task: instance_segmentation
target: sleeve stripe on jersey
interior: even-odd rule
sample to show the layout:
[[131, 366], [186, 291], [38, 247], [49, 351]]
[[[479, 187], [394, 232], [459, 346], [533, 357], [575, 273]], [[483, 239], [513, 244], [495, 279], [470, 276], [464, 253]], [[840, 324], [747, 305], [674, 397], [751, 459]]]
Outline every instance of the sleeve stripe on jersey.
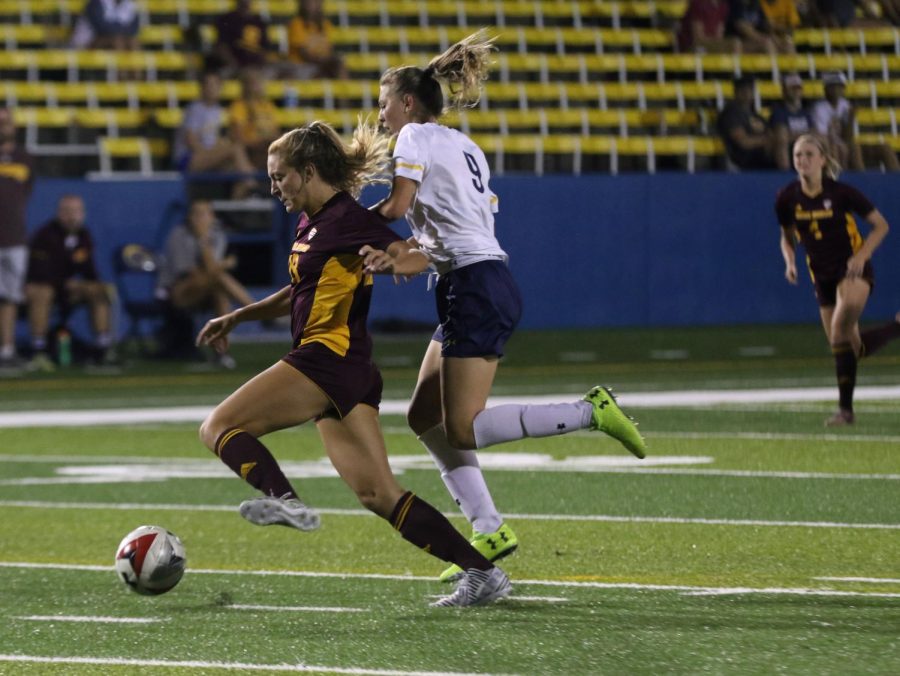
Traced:
[[404, 163], [406, 162], [397, 162], [395, 166], [400, 167], [407, 169], [415, 170], [420, 171], [425, 170], [423, 165]]

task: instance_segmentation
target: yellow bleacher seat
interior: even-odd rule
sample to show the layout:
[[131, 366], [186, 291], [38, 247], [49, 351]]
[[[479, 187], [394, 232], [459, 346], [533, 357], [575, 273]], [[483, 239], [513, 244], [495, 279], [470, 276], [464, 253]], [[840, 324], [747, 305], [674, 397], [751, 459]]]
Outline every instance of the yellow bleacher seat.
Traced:
[[900, 136], [880, 133], [865, 133], [857, 136], [857, 142], [862, 146], [874, 146], [886, 144], [896, 152], [900, 152]]
[[557, 61], [576, 59], [579, 66], [584, 68], [585, 74], [583, 81], [604, 80], [610, 80], [614, 78], [620, 78], [624, 65], [621, 55], [603, 54], [585, 54], [587, 55], [563, 56], [548, 56], [548, 65], [551, 73], [555, 73]]
[[630, 80], [649, 80], [649, 79], [661, 81], [665, 80], [665, 73], [663, 55], [658, 53], [654, 54], [627, 54], [622, 57], [622, 73], [623, 81]]
[[141, 27], [138, 36], [141, 45], [146, 48], [172, 50], [182, 42], [183, 36], [182, 30], [178, 25], [168, 24], [148, 24]]
[[110, 136], [118, 136], [121, 129], [134, 131], [145, 125], [148, 118], [148, 112], [144, 111], [125, 108], [97, 108], [93, 109], [76, 109], [74, 115], [74, 122], [81, 127], [95, 129], [105, 129]]
[[286, 130], [295, 128], [316, 120], [324, 121], [330, 125], [339, 133], [345, 135], [350, 135], [357, 126], [357, 114], [351, 111], [320, 108], [295, 108], [293, 109], [280, 109], [277, 114], [277, 119], [281, 128]]
[[68, 30], [61, 26], [49, 26], [41, 24], [0, 24], [0, 40], [6, 49], [15, 49], [19, 47], [44, 47], [61, 42], [66, 38]]
[[160, 159], [168, 156], [168, 143], [162, 139], [149, 139], [142, 137], [100, 137], [97, 141], [100, 169], [100, 174], [110, 174], [115, 172], [116, 160], [124, 160], [129, 168], [136, 166], [138, 171], [143, 175], [152, 175], [154, 168], [154, 158]]
[[892, 135], [897, 135], [898, 131], [898, 109], [890, 108], [858, 108], [856, 111], [856, 120], [861, 133], [888, 133]]
[[161, 128], [166, 130], [173, 131], [180, 127], [183, 117], [183, 110], [176, 108], [160, 108], [153, 111], [152, 116], [156, 124]]
[[663, 66], [665, 74], [667, 79], [695, 79], [702, 80], [704, 76], [703, 63], [703, 59], [700, 55], [672, 53], [674, 54], [662, 54]]
[[[384, 53], [357, 53], [348, 53], [343, 55], [344, 63], [351, 77], [355, 79], [360, 78], [370, 79], [379, 77], [389, 67], [389, 61]], [[395, 63], [393, 65], [399, 65]]]
[[8, 105], [14, 108], [22, 104], [28, 105], [32, 104], [47, 105], [51, 105], [55, 100], [55, 87], [53, 83], [39, 82], [20, 82], [8, 81], [4, 83], [5, 99]]
[[36, 108], [26, 107], [16, 109], [16, 121], [18, 125], [27, 126], [58, 128], [64, 128], [71, 125], [75, 112], [73, 108], [62, 108], [56, 107], [52, 108], [38, 107]]
[[593, 107], [606, 108], [602, 92], [604, 88], [598, 83], [566, 83], [564, 87], [565, 96], [569, 106], [582, 107]]
[[772, 55], [764, 54], [743, 54], [738, 57], [737, 62], [741, 75], [747, 75], [762, 79], [775, 79], [778, 71], [777, 63]]

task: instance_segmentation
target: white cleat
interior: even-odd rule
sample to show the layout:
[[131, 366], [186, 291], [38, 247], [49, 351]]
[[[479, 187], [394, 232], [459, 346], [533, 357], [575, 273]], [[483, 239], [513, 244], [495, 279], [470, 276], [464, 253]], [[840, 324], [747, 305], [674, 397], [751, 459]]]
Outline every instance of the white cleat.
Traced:
[[311, 531], [320, 527], [320, 517], [317, 511], [295, 498], [291, 499], [268, 496], [263, 496], [242, 502], [239, 508], [241, 516], [253, 524], [262, 526], [273, 525], [283, 525], [303, 531]]
[[506, 596], [511, 592], [512, 587], [508, 577], [499, 567], [494, 567], [488, 570], [481, 570], [473, 568], [466, 570], [453, 594], [444, 597], [429, 605], [433, 607], [464, 607], [484, 605]]

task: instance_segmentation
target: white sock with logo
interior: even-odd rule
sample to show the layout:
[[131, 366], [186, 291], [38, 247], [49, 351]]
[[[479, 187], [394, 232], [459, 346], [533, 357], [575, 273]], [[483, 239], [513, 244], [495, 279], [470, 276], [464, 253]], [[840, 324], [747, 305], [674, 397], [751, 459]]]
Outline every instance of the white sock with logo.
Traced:
[[529, 437], [540, 437], [564, 434], [590, 426], [593, 406], [584, 400], [570, 403], [530, 405], [509, 404], [496, 406], [483, 410], [475, 417], [473, 425], [477, 448], [481, 449], [496, 444]]
[[476, 453], [472, 450], [462, 450], [453, 448], [447, 440], [443, 425], [440, 424], [428, 430], [417, 438], [428, 449], [441, 473], [441, 477], [449, 492], [472, 525], [475, 531], [482, 533], [492, 533], [498, 530], [502, 522], [502, 518], [496, 509], [480, 468]]

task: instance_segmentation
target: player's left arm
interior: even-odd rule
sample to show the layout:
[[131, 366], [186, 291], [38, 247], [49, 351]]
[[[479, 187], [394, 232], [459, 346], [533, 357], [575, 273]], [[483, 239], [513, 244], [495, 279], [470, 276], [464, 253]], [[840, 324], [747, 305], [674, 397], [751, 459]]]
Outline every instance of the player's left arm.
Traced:
[[371, 208], [376, 211], [389, 221], [393, 221], [402, 217], [412, 205], [418, 189], [418, 183], [412, 179], [402, 176], [394, 176], [391, 191], [389, 196]]
[[864, 241], [862, 246], [847, 260], [847, 277], [861, 277], [866, 262], [870, 260], [874, 252], [880, 245], [889, 232], [889, 226], [885, 218], [876, 208], [865, 216], [865, 220], [872, 225], [872, 229]]

